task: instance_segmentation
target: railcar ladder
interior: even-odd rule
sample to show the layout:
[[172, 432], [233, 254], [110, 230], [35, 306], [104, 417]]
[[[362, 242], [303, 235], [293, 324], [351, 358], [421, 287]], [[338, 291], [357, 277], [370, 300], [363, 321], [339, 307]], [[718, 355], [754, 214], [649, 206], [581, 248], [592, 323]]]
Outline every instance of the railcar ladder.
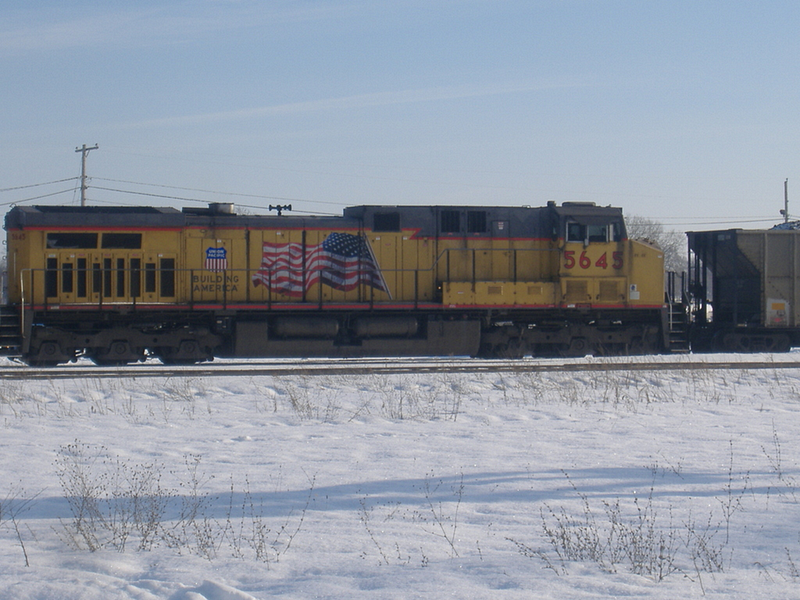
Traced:
[[22, 343], [20, 314], [17, 308], [10, 306], [0, 306], [0, 355], [5, 356], [18, 356], [21, 350]]
[[671, 271], [666, 273], [665, 282], [665, 300], [667, 307], [668, 349], [672, 352], [681, 353], [690, 352], [690, 330], [689, 299], [687, 291], [686, 273], [676, 273]]
[[670, 302], [668, 305], [668, 331], [669, 349], [671, 352], [682, 353], [689, 352], [690, 348], [688, 315], [685, 304], [681, 302]]

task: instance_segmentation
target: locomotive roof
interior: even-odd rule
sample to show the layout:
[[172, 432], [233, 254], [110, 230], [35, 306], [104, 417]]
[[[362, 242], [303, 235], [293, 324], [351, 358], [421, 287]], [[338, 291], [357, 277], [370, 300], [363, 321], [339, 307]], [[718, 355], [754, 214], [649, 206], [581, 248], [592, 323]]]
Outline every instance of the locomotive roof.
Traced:
[[30, 227], [151, 227], [155, 228], [214, 227], [230, 225], [233, 218], [237, 227], [261, 227], [292, 223], [296, 226], [335, 227], [342, 224], [342, 219], [372, 224], [375, 215], [386, 213], [398, 213], [397, 228], [413, 228], [423, 235], [435, 235], [439, 216], [448, 211], [463, 213], [483, 212], [487, 222], [507, 222], [506, 234], [525, 235], [552, 235], [556, 224], [568, 219], [585, 224], [601, 224], [622, 221], [621, 208], [595, 206], [589, 203], [565, 203], [559, 207], [550, 201], [545, 207], [509, 206], [419, 206], [399, 206], [363, 205], [344, 208], [342, 216], [272, 215], [243, 215], [215, 210], [214, 205], [210, 208], [179, 210], [169, 207], [135, 206], [131, 207], [115, 206], [18, 206], [11, 209], [4, 218], [6, 230]]
[[553, 210], [561, 217], [568, 217], [583, 224], [601, 224], [613, 220], [622, 218], [622, 209], [617, 207], [600, 207], [596, 206], [592, 203], [572, 203], [568, 202], [558, 206], [552, 205]]
[[11, 209], [5, 216], [5, 226], [6, 230], [40, 226], [65, 227], [98, 227], [119, 225], [165, 227], [182, 226], [184, 222], [182, 213], [173, 208], [163, 207], [137, 207], [103, 206], [80, 207], [70, 206], [18, 206]]
[[620, 232], [625, 236], [625, 231], [621, 208], [612, 207], [598, 207], [591, 203], [565, 203], [558, 207], [553, 201], [544, 206], [537, 207], [519, 206], [486, 206], [464, 205], [410, 206], [384, 206], [368, 205], [349, 207], [344, 210], [344, 216], [362, 220], [365, 224], [370, 223], [379, 215], [389, 213], [397, 213], [400, 227], [418, 229], [421, 235], [436, 235], [439, 218], [447, 212], [466, 213], [467, 221], [472, 213], [484, 212], [488, 232], [489, 223], [506, 223], [502, 229], [504, 235], [513, 236], [521, 235], [525, 236], [552, 237], [563, 227], [564, 222], [571, 220], [584, 225], [601, 225], [618, 223]]

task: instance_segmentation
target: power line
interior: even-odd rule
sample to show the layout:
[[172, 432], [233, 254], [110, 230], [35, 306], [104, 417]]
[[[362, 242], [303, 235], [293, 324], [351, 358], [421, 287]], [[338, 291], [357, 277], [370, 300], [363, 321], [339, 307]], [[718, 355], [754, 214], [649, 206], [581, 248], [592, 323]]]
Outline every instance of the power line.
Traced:
[[[232, 192], [225, 192], [196, 188], [147, 183], [98, 177], [93, 177], [94, 180], [145, 186], [191, 191], [228, 196], [232, 196], [281, 201], [298, 202], [304, 202], [318, 204], [340, 206], [340, 202], [323, 201], [298, 198], [282, 197], [266, 195], [252, 194]], [[136, 194], [141, 192], [136, 192], [130, 191], [129, 193]], [[92, 186], [98, 189], [103, 189], [96, 186]], [[175, 199], [183, 199], [181, 198], [175, 197]], [[197, 200], [204, 202], [206, 200]], [[114, 191], [122, 191], [120, 190], [111, 190]]]
[[[113, 192], [137, 195], [173, 200], [177, 200], [191, 202], [207, 203], [207, 200], [203, 199], [191, 198], [143, 192], [136, 192], [127, 190], [123, 190], [98, 186], [92, 186], [92, 189], [96, 189]], [[248, 208], [263, 209], [263, 206], [237, 204], [239, 207]], [[297, 210], [295, 210], [296, 213], [313, 214], [318, 214], [317, 212]], [[274, 199], [279, 199], [274, 197], [268, 197], [256, 196], [256, 197], [265, 199], [269, 198]], [[237, 194], [229, 194], [233, 196]]]
[[[98, 177], [93, 177], [92, 180], [103, 181], [167, 189], [182, 190], [218, 195], [286, 202], [297, 202], [336, 206], [341, 206], [342, 202], [323, 201], [289, 197], [231, 192], [162, 184], [157, 184]], [[699, 226], [756, 223], [770, 223], [776, 221], [774, 217], [749, 215], [737, 217], [729, 216], [722, 219], [711, 217], [699, 217], [695, 218], [687, 217], [670, 216], [650, 218], [654, 221], [661, 222], [668, 226]], [[165, 194], [160, 194], [91, 185], [92, 188], [105, 191], [178, 201], [206, 203], [207, 199]], [[53, 181], [1, 189], [0, 192], [11, 191], [78, 180], [82, 177], [72, 177]], [[68, 192], [73, 190], [63, 190], [61, 191], [0, 204], [0, 206], [6, 206], [17, 203], [27, 202]], [[243, 208], [263, 209], [263, 206], [236, 203]], [[320, 214], [317, 212], [297, 210], [293, 212], [307, 214]]]
[[[767, 223], [776, 221], [778, 219], [771, 217], [759, 218], [745, 217], [739, 218], [731, 217], [727, 217], [723, 219], [716, 219], [709, 217], [669, 223], [668, 226], [681, 225], [699, 225], [722, 224], [749, 223]], [[653, 221], [659, 221], [659, 219], [653, 219]], [[686, 219], [689, 217], [680, 217]]]
[[[774, 217], [770, 215], [742, 215], [740, 216], [726, 216], [722, 219], [714, 217], [697, 217], [692, 220], [696, 221], [709, 220], [716, 222], [722, 220], [730, 221], [753, 220], [760, 220], [765, 221], [774, 219]], [[659, 221], [677, 220], [678, 221], [687, 219], [686, 217], [678, 216], [663, 216], [658, 218]]]
[[[94, 199], [91, 201], [95, 204], [103, 204], [115, 206], [139, 206], [133, 202], [116, 201], [113, 202], [105, 200]], [[310, 211], [296, 210], [296, 209], [292, 212], [310, 215], [335, 216], [339, 216], [339, 213], [322, 213], [318, 211]], [[237, 203], [236, 206], [242, 208], [263, 209], [266, 207], [259, 205], [250, 205]], [[204, 201], [197, 200], [200, 202], [206, 202]]]
[[54, 196], [75, 191], [72, 189], [67, 189], [56, 192], [28, 198], [16, 200], [10, 202], [0, 203], [0, 206], [8, 206], [32, 201], [40, 199]]
[[171, 195], [159, 194], [126, 190], [112, 188], [99, 186], [92, 186], [92, 189], [121, 193], [166, 199], [173, 200], [177, 200], [189, 202], [196, 202], [205, 203], [208, 201], [202, 199], [182, 197]]
[[4, 192], [30, 188], [37, 187], [70, 181], [73, 181], [79, 179], [79, 177], [72, 177], [68, 178], [47, 182], [13, 187], [0, 189], [0, 192]]

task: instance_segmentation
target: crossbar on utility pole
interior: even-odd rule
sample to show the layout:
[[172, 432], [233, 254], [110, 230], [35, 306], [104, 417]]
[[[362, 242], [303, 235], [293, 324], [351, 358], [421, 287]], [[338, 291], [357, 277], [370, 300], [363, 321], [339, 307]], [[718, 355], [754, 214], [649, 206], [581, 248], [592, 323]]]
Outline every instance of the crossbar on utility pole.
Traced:
[[86, 158], [89, 151], [98, 149], [98, 145], [96, 144], [92, 147], [87, 147], [85, 143], [81, 148], [76, 148], [76, 152], [82, 153], [81, 172], [81, 205], [82, 207], [86, 205], [86, 191], [87, 187], [86, 180], [87, 179], [86, 172]]

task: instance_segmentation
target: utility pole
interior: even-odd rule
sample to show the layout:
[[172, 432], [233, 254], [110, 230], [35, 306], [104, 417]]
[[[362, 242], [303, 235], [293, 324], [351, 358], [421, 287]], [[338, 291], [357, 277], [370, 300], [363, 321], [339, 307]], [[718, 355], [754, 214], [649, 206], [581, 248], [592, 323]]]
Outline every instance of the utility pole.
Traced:
[[786, 178], [784, 186], [785, 206], [784, 211], [785, 223], [789, 223], [789, 219], [788, 196], [788, 178]]
[[96, 144], [92, 147], [87, 147], [85, 143], [81, 148], [76, 148], [76, 152], [82, 153], [81, 180], [81, 205], [82, 207], [86, 205], [86, 191], [87, 187], [86, 180], [87, 179], [86, 172], [86, 158], [89, 151], [98, 149], [98, 145]]

